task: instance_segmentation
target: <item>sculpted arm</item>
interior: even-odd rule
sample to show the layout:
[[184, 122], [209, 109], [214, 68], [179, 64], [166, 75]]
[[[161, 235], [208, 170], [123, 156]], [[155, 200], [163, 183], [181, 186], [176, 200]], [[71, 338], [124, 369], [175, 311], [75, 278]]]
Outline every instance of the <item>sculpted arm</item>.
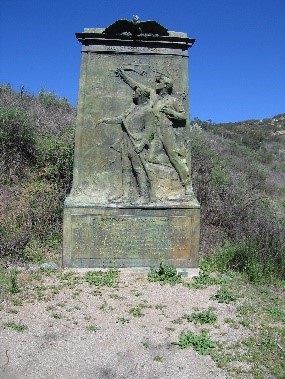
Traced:
[[183, 106], [174, 99], [176, 101], [172, 101], [171, 104], [165, 104], [162, 110], [169, 118], [174, 119], [185, 121], [186, 119], [186, 113], [184, 110]]
[[128, 75], [125, 73], [124, 69], [120, 68], [117, 71], [118, 75], [123, 79], [126, 84], [127, 84], [135, 91], [139, 90], [143, 92], [144, 95], [150, 98], [150, 101], [154, 103], [156, 96], [155, 90], [140, 83], [136, 81]]

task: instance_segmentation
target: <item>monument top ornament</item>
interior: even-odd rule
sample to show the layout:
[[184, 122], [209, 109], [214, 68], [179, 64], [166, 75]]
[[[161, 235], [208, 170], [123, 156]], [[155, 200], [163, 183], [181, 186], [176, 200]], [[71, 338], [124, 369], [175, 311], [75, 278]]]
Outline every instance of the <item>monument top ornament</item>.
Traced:
[[100, 44], [100, 40], [105, 43], [109, 43], [119, 40], [123, 43], [123, 41], [143, 43], [147, 41], [151, 45], [156, 42], [160, 42], [164, 44], [164, 47], [168, 47], [172, 44], [172, 48], [176, 46], [181, 48], [184, 44], [183, 50], [187, 49], [195, 43], [195, 38], [189, 38], [186, 33], [171, 31], [160, 24], [156, 21], [151, 20], [141, 21], [137, 15], [133, 15], [133, 20], [121, 19], [116, 21], [107, 27], [105, 28], [85, 28], [84, 31], [76, 34], [77, 39], [84, 45], [88, 45], [94, 43]]
[[168, 35], [168, 30], [157, 22], [148, 20], [149, 21], [140, 21], [138, 16], [136, 14], [131, 21], [123, 19], [117, 21], [105, 29], [104, 34], [108, 35], [109, 34], [132, 35], [133, 37], [141, 35], [154, 36], [164, 36]]

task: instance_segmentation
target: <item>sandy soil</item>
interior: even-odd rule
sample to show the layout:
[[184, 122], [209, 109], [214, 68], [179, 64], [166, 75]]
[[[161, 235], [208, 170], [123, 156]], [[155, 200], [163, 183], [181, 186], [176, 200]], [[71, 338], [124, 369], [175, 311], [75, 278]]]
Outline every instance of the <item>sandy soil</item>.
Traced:
[[[214, 307], [218, 317], [216, 326], [207, 326], [212, 340], [237, 340], [243, 331], [231, 329], [223, 320], [227, 317], [234, 317], [234, 305], [220, 304], [209, 298], [218, 289], [214, 286], [204, 289], [190, 289], [180, 284], [173, 286], [147, 282], [146, 274], [121, 273], [118, 287], [97, 287], [90, 285], [82, 280], [82, 274], [78, 279], [78, 274], [65, 280], [58, 275], [37, 277], [33, 278], [36, 274], [22, 273], [23, 279], [29, 283], [29, 287], [2, 303], [0, 310], [1, 321], [0, 330], [0, 379], [28, 378], [33, 379], [51, 379], [55, 378], [70, 379], [132, 378], [167, 379], [211, 379], [224, 379], [229, 377], [217, 367], [211, 357], [199, 355], [191, 348], [182, 350], [177, 345], [179, 335], [182, 331], [189, 330], [199, 333], [206, 326], [196, 325], [192, 322], [188, 322], [184, 315], [192, 313], [196, 308], [203, 309]], [[12, 325], [23, 325], [24, 331], [17, 331]]]

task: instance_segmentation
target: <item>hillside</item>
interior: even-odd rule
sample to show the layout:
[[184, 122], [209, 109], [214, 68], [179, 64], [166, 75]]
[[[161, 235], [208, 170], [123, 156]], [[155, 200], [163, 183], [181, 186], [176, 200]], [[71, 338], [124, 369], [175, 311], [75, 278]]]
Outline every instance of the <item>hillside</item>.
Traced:
[[[223, 254], [223, 265], [246, 272], [254, 279], [265, 275], [285, 277], [284, 259], [285, 253], [285, 156], [284, 148], [285, 128], [285, 114], [264, 120], [255, 120], [226, 124], [214, 124], [196, 119], [191, 124], [192, 160], [194, 187], [202, 207], [201, 251], [203, 255]], [[28, 261], [37, 262], [49, 260], [60, 261], [62, 238], [62, 219], [63, 201], [71, 186], [72, 178], [73, 148], [76, 110], [70, 106], [66, 99], [60, 99], [53, 93], [41, 91], [38, 96], [31, 95], [22, 88], [20, 92], [15, 91], [5, 84], [0, 89], [0, 186], [1, 190], [0, 237], [0, 255], [7, 265], [16, 260], [24, 263]]]

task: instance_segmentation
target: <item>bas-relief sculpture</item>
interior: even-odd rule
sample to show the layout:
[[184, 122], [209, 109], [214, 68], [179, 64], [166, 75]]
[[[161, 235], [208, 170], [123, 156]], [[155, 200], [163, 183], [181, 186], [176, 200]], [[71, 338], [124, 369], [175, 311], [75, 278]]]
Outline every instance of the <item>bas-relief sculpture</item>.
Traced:
[[191, 180], [190, 140], [189, 136], [188, 59], [187, 49], [195, 42], [182, 33], [169, 32], [155, 21], [141, 22], [135, 17], [133, 21], [120, 20], [105, 29], [87, 29], [76, 36], [83, 45], [75, 149], [74, 174], [72, 191], [65, 203], [63, 264], [67, 266], [100, 267], [115, 264], [119, 266], [147, 266], [166, 258], [178, 267], [197, 267], [199, 239], [199, 205], [194, 195]]
[[[173, 84], [172, 80], [162, 74], [155, 73], [154, 85], [148, 86], [132, 78], [127, 72], [135, 72], [145, 76], [144, 67], [136, 67], [129, 66], [118, 68], [115, 73], [133, 90], [132, 99], [133, 103], [125, 112], [116, 117], [100, 119], [97, 123], [98, 127], [105, 124], [119, 124], [123, 133], [120, 139], [120, 150], [122, 163], [123, 195], [116, 200], [132, 203], [148, 204], [152, 202], [164, 202], [171, 199], [171, 188], [161, 187], [160, 192], [155, 190], [155, 182], [160, 182], [156, 175], [156, 168], [160, 166], [162, 172], [167, 177], [170, 169], [176, 170], [181, 185], [185, 187], [184, 193], [180, 195], [191, 196], [193, 193], [189, 165], [187, 158], [187, 148], [180, 148], [176, 140], [175, 128], [186, 127], [187, 116], [182, 104], [175, 97], [171, 95]], [[131, 186], [136, 186], [137, 199], [133, 200], [131, 196]]]

